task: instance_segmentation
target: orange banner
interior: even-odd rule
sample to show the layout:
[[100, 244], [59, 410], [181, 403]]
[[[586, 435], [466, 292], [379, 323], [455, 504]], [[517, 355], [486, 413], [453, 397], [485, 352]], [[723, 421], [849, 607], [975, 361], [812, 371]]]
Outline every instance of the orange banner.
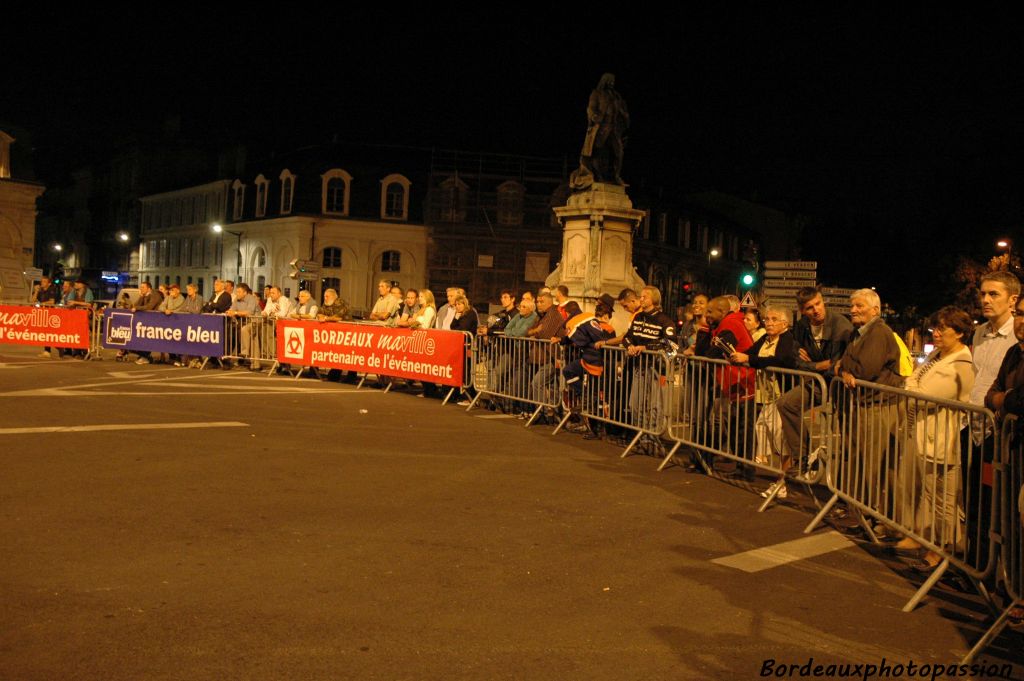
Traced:
[[45, 306], [0, 306], [0, 343], [82, 349], [89, 349], [90, 333], [90, 313], [86, 310], [75, 310]]

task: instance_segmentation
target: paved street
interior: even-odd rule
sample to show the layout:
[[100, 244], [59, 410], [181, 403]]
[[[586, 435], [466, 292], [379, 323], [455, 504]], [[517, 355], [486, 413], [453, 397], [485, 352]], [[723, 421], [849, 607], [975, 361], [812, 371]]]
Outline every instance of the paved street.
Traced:
[[[815, 511], [812, 500], [793, 488], [785, 504], [758, 515], [759, 498], [744, 487], [671, 468], [659, 473], [652, 457], [619, 458], [620, 449], [494, 414], [380, 390], [234, 371], [177, 369], [167, 366], [37, 359], [35, 350], [2, 346], [0, 361], [0, 679], [757, 679], [767, 659], [789, 664], [957, 663], [989, 623], [975, 599], [943, 585], [911, 615], [900, 610], [920, 582], [901, 562], [825, 529], [806, 538], [801, 531]], [[994, 664], [1015, 663], [1015, 678], [1024, 678], [1019, 636], [1004, 635], [981, 659]]]

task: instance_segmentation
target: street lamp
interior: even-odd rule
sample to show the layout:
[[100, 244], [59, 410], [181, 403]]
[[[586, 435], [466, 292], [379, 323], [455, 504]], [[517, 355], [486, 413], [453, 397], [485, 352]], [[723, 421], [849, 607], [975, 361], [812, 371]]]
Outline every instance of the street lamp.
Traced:
[[124, 231], [120, 231], [117, 235], [117, 239], [124, 243], [126, 243], [130, 240], [130, 236]]
[[214, 223], [211, 227], [212, 231], [221, 235], [221, 263], [220, 278], [223, 278], [223, 233], [227, 233], [236, 236], [237, 240], [236, 261], [236, 278], [241, 284], [241, 276], [242, 256], [240, 248], [242, 233], [224, 229], [219, 223]]

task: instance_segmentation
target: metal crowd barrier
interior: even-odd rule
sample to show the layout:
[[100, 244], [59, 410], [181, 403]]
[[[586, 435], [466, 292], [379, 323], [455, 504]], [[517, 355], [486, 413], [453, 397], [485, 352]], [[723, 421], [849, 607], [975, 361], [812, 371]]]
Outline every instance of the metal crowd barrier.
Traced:
[[257, 315], [249, 316], [227, 316], [225, 326], [225, 335], [224, 354], [220, 359], [237, 361], [248, 360], [252, 369], [262, 369], [265, 362], [270, 376], [277, 367], [276, 348], [276, 319]]
[[[566, 385], [566, 411], [555, 432], [563, 428], [573, 414], [578, 414], [588, 421], [612, 425], [635, 432], [620, 457], [627, 457], [645, 436], [654, 441], [667, 431], [669, 420], [669, 390], [674, 381], [673, 364], [664, 352], [647, 350], [631, 357], [623, 347], [602, 348], [602, 370], [599, 376], [585, 371], [579, 363], [573, 373], [579, 377]], [[578, 348], [572, 347], [566, 362], [579, 362], [581, 358]]]
[[500, 335], [477, 335], [473, 341], [472, 354], [476, 361], [470, 376], [476, 394], [467, 411], [473, 408], [482, 397], [487, 397], [507, 413], [517, 411], [532, 411], [525, 426], [531, 426], [544, 409], [555, 410], [561, 402], [562, 387], [561, 366], [563, 359], [563, 347], [546, 339], [523, 338]]
[[91, 311], [90, 326], [90, 334], [89, 349], [86, 356], [86, 360], [102, 360], [103, 338], [103, 322], [104, 318], [103, 311], [104, 307], [95, 306]]
[[996, 575], [1003, 583], [1010, 602], [962, 662], [967, 665], [997, 637], [1010, 622], [1012, 611], [1024, 607], [1024, 433], [1020, 419], [1012, 414], [1003, 419], [994, 489], [997, 493], [996, 500], [1000, 522], [998, 536], [1000, 545]]
[[755, 370], [725, 361], [698, 357], [678, 357], [670, 411], [669, 436], [675, 443], [662, 462], [659, 471], [670, 463], [682, 445], [697, 450], [696, 462], [711, 475], [714, 456], [730, 460], [741, 466], [767, 471], [778, 477], [780, 484], [773, 485], [759, 510], [763, 511], [781, 492], [785, 476], [806, 484], [818, 482], [824, 474], [825, 463], [833, 439], [827, 388], [821, 376], [815, 373], [778, 368]]
[[[995, 505], [987, 509], [985, 486], [980, 478], [963, 482], [963, 470], [973, 470], [985, 459], [985, 451], [994, 452], [997, 438], [994, 415], [988, 409], [858, 380], [852, 390], [835, 378], [830, 387], [830, 400], [834, 410], [836, 441], [828, 466], [827, 485], [833, 495], [805, 531], [812, 531], [837, 501], [842, 499], [858, 516], [869, 537], [877, 543], [876, 529], [863, 520], [868, 515], [898, 535], [906, 536], [939, 555], [942, 561], [903, 609], [910, 612], [952, 564], [964, 573], [983, 597], [990, 600], [982, 582], [994, 569], [995, 543], [990, 540], [989, 529], [996, 530]], [[970, 433], [989, 433], [979, 445]]]

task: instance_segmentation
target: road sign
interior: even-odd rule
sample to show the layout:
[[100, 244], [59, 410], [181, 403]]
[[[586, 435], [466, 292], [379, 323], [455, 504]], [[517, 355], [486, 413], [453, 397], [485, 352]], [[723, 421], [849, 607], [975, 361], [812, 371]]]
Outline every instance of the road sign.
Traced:
[[770, 278], [766, 278], [763, 285], [767, 288], [780, 289], [791, 289], [796, 290], [810, 286], [814, 286], [814, 280], [786, 280]]
[[828, 295], [841, 296], [850, 296], [857, 290], [850, 288], [828, 287], [822, 287], [821, 292], [824, 296]]
[[32, 279], [37, 279], [41, 277], [43, 273], [43, 269], [39, 268], [30, 267], [25, 269], [24, 274], [27, 278]]
[[744, 296], [740, 304], [741, 308], [754, 308], [758, 307], [758, 306], [751, 291], [748, 291]]
[[817, 270], [817, 261], [765, 261], [765, 269], [780, 269], [785, 270], [789, 269], [804, 270]]
[[765, 269], [764, 276], [768, 278], [812, 280], [816, 279], [816, 270], [781, 269]]
[[764, 296], [775, 301], [794, 301], [796, 289], [786, 289], [766, 288], [761, 292]]

